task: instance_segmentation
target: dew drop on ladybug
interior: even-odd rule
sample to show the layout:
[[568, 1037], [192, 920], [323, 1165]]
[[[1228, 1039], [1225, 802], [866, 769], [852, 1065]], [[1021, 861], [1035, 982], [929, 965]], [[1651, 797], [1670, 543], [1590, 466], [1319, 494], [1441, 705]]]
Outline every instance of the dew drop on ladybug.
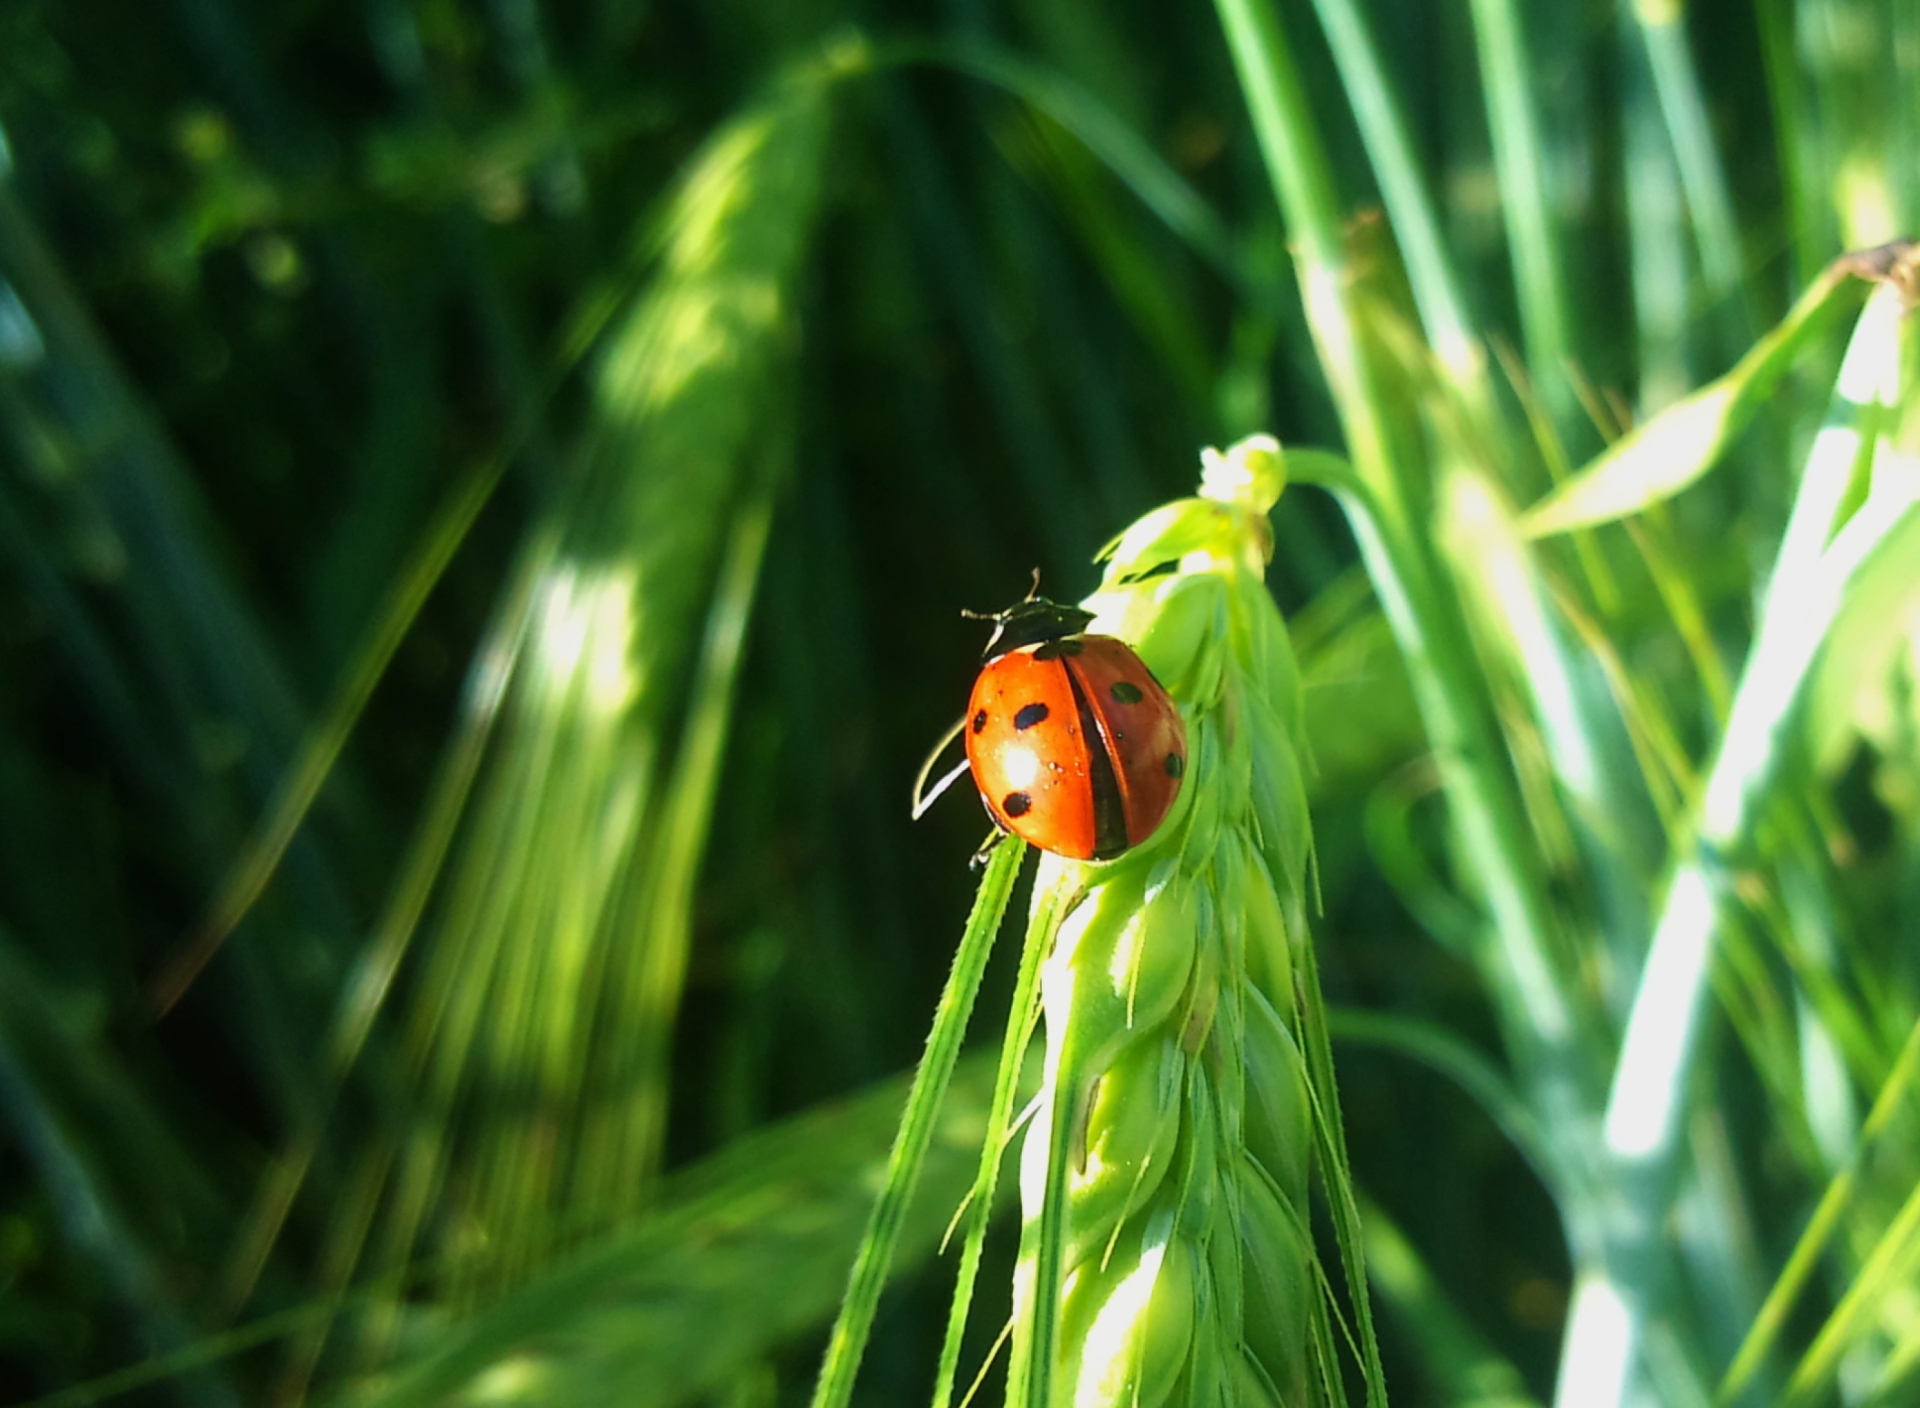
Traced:
[[1186, 764], [1184, 725], [1171, 699], [1132, 649], [1117, 638], [1083, 633], [1093, 614], [1033, 597], [992, 618], [997, 626], [970, 700], [964, 733], [968, 763], [983, 801], [998, 827], [1053, 853], [1080, 860], [1109, 860], [1148, 839], [1163, 821], [1178, 795]]

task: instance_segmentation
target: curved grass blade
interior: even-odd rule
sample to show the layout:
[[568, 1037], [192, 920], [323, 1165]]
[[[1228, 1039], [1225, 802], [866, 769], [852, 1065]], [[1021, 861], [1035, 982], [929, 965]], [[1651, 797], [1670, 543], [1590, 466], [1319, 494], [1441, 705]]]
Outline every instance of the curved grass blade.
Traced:
[[448, 493], [394, 582], [350, 665], [318, 716], [255, 828], [219, 886], [196, 932], [150, 986], [149, 1001], [157, 1015], [163, 1015], [175, 1004], [262, 895], [325, 784], [395, 654], [516, 455], [535, 436], [541, 416], [555, 391], [588, 353], [621, 305], [620, 287], [633, 277], [627, 273], [614, 283], [590, 290], [583, 298], [542, 387], [501, 447], [474, 468]]
[[[638, 1209], [661, 1154], [659, 1039], [677, 1017], [685, 890], [718, 764], [714, 715], [733, 675], [772, 484], [784, 454], [782, 378], [793, 341], [795, 281], [808, 247], [827, 138], [831, 71], [792, 74], [725, 124], [687, 165], [666, 218], [658, 274], [621, 313], [593, 376], [591, 418], [574, 477], [522, 548], [525, 611], [499, 622], [483, 657], [504, 667], [483, 685], [497, 711], [441, 877], [444, 900], [402, 1036], [399, 1117], [358, 1152], [354, 1198], [341, 1203], [322, 1256], [326, 1291], [343, 1297], [364, 1257], [376, 1283], [415, 1263], [420, 1238], [449, 1225], [483, 1229], [488, 1255], [450, 1263], [424, 1297], [441, 1309], [470, 1305], [522, 1282], [559, 1251], [557, 1209], [616, 1222]], [[378, 1363], [398, 1341], [421, 1296], [370, 1303], [356, 1321], [361, 1362]], [[318, 1360], [325, 1330], [297, 1345], [284, 1391], [295, 1397]]]
[[1290, 453], [1293, 476], [1333, 488], [1348, 516], [1383, 608], [1402, 646], [1430, 742], [1440, 759], [1462, 841], [1485, 889], [1503, 956], [1502, 1003], [1516, 1020], [1515, 1036], [1548, 1054], [1529, 1068], [1555, 1091], [1547, 1097], [1556, 1108], [1579, 1109], [1594, 1082], [1580, 1017], [1568, 998], [1554, 955], [1551, 913], [1513, 779], [1505, 767], [1484, 686], [1477, 678], [1459, 610], [1426, 546], [1428, 529], [1412, 508], [1421, 492], [1395, 438], [1384, 394], [1366, 357], [1326, 154], [1319, 140], [1286, 35], [1271, 0], [1216, 0], [1218, 9], [1280, 207], [1293, 240], [1304, 307], [1343, 426], [1351, 468], [1335, 455]]
[[1818, 342], [1834, 319], [1852, 305], [1856, 297], [1855, 262], [1844, 258], [1828, 268], [1804, 293], [1780, 324], [1753, 346], [1728, 373], [1629, 432], [1522, 515], [1521, 530], [1535, 538], [1613, 521], [1675, 496], [1711, 470], [1729, 443], [1773, 394], [1780, 381], [1805, 348]]
[[976, 42], [936, 42], [889, 45], [875, 50], [875, 63], [922, 64], [949, 68], [999, 88], [1043, 114], [1075, 137], [1174, 233], [1233, 280], [1256, 284], [1264, 281], [1238, 249], [1230, 230], [1203, 197], [1096, 95], [1052, 69], [995, 46]]
[[371, 632], [308, 734], [249, 840], [228, 871], [202, 921], [178, 955], [164, 966], [148, 992], [154, 1015], [163, 1017], [179, 1000], [261, 896], [329, 776], [358, 720], [425, 602], [500, 480], [509, 457], [497, 454], [473, 472], [450, 493], [387, 598]]
[[846, 1408], [913, 1193], [921, 1173], [942, 1100], [951, 1077], [977, 991], [1027, 845], [1009, 837], [997, 845], [987, 865], [929, 1035], [888, 1160], [885, 1177], [867, 1223], [811, 1401], [814, 1408]]
[[[1711, 973], [1714, 934], [1729, 893], [1728, 861], [1741, 852], [1774, 777], [1788, 723], [1811, 665], [1856, 575], [1881, 552], [1913, 552], [1920, 541], [1920, 479], [1882, 437], [1879, 450], [1889, 472], [1876, 475], [1874, 494], [1833, 534], [1832, 524], [1841, 507], [1822, 456], [1833, 447], [1816, 441], [1783, 550], [1784, 570], [1775, 573], [1728, 721], [1696, 810], [1693, 839], [1673, 872], [1633, 1001], [1607, 1101], [1604, 1131], [1607, 1158], [1627, 1195], [1601, 1269], [1583, 1281], [1570, 1314], [1560, 1400], [1604, 1407], [1624, 1400], [1647, 1347], [1648, 1330], [1674, 1291], [1658, 1229], [1678, 1175], [1685, 1102]], [[1863, 407], [1898, 393], [1902, 301], [1894, 287], [1883, 287], [1867, 307], [1835, 397]], [[1803, 539], [1826, 543], [1818, 557], [1808, 561], [1790, 548]], [[1878, 430], [1878, 417], [1867, 415], [1861, 433], [1870, 437]]]

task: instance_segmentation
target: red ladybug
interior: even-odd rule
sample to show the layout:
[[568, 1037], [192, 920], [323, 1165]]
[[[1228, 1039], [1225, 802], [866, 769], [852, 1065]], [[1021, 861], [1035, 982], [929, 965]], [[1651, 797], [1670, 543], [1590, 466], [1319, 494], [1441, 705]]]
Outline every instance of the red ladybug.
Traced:
[[967, 760], [982, 799], [997, 826], [1053, 853], [1080, 860], [1108, 860], [1145, 841], [1162, 823], [1178, 794], [1188, 758], [1183, 723], [1171, 699], [1131, 648], [1114, 637], [1083, 634], [1093, 614], [1034, 596], [990, 618], [996, 626], [963, 723]]

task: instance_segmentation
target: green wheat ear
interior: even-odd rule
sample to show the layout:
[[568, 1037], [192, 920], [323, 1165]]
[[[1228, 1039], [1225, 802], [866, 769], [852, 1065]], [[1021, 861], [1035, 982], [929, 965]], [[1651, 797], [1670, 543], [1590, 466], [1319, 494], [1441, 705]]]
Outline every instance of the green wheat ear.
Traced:
[[[1300, 685], [1286, 629], [1263, 583], [1272, 543], [1267, 516], [1286, 484], [1285, 456], [1269, 436], [1204, 453], [1201, 493], [1150, 512], [1109, 545], [1090, 629], [1129, 641], [1177, 702], [1188, 729], [1188, 767], [1180, 798], [1153, 838], [1109, 863], [1041, 858], [975, 1184], [966, 1206], [955, 1290], [931, 1404], [951, 1408], [979, 1262], [1034, 1022], [1046, 1023], [1044, 1074], [1026, 1137], [1019, 1182], [1025, 1216], [1013, 1298], [1006, 1402], [1019, 1408], [1158, 1408], [1165, 1404], [1297, 1408], [1346, 1402], [1340, 1343], [1356, 1353], [1370, 1406], [1385, 1402], [1316, 969], [1305, 922], [1312, 849], [1296, 742], [1301, 736]], [[812, 1408], [847, 1408], [896, 1242], [1025, 844], [1011, 838], [993, 853], [938, 1010], [816, 1385]], [[1318, 1181], [1354, 1310], [1347, 1324], [1313, 1250], [1309, 1194]]]
[[[1267, 516], [1286, 484], [1284, 453], [1269, 436], [1206, 453], [1200, 494], [1153, 510], [1109, 545], [1102, 587], [1082, 603], [1097, 616], [1090, 629], [1129, 641], [1177, 701], [1188, 730], [1190, 768], [1177, 807], [1150, 841], [1106, 865], [1041, 857], [1030, 931], [1046, 1038], [1045, 1075], [1021, 1161], [1023, 1232], [1016, 1278], [1007, 1403], [1045, 1408], [1155, 1408], [1168, 1404], [1308, 1405], [1344, 1399], [1335, 1344], [1356, 1342], [1371, 1401], [1383, 1401], [1306, 917], [1312, 845], [1301, 780], [1299, 682], [1286, 628], [1263, 582], [1272, 542]], [[1357, 1337], [1340, 1327], [1310, 1237], [1310, 1189], [1317, 1176], [1325, 1190], [1356, 1310]]]

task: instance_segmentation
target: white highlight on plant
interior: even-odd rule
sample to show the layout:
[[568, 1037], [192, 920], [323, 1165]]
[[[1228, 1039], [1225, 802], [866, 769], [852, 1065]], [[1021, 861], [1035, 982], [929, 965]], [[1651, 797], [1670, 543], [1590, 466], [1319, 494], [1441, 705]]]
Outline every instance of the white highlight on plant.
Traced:
[[45, 346], [37, 324], [9, 283], [0, 279], [0, 366], [12, 371], [24, 371], [37, 365], [44, 358]]
[[1552, 766], [1571, 793], [1582, 803], [1599, 811], [1600, 767], [1579, 714], [1574, 682], [1565, 669], [1566, 656], [1542, 600], [1539, 584], [1512, 525], [1512, 517], [1484, 478], [1470, 472], [1450, 476], [1452, 510], [1481, 567], [1488, 589], [1488, 607], [1502, 614], [1517, 660], [1524, 663], [1526, 682], [1532, 691], [1548, 743]]
[[522, 1355], [506, 1359], [488, 1368], [472, 1381], [465, 1398], [470, 1403], [492, 1405], [533, 1403], [539, 1401], [551, 1388], [551, 1376], [544, 1362], [531, 1356]]
[[1675, 1075], [1686, 1070], [1684, 1054], [1690, 1045], [1711, 948], [1714, 914], [1714, 894], [1700, 865], [1691, 863], [1677, 871], [1649, 955], [1623, 1045], [1605, 1121], [1605, 1142], [1611, 1153], [1624, 1160], [1644, 1159], [1669, 1144], [1675, 1135], [1681, 1089]]
[[1149, 1230], [1147, 1244], [1135, 1269], [1122, 1280], [1110, 1294], [1085, 1335], [1080, 1377], [1074, 1402], [1127, 1402], [1127, 1391], [1139, 1372], [1141, 1329], [1166, 1253], [1171, 1219]]
[[562, 565], [552, 570], [541, 584], [536, 609], [532, 664], [542, 684], [555, 691], [576, 689], [590, 713], [606, 719], [624, 712], [639, 693], [640, 680], [631, 655], [638, 628], [635, 612], [636, 579], [632, 566], [595, 570]]
[[1636, 1358], [1636, 1335], [1633, 1316], [1613, 1285], [1601, 1275], [1586, 1275], [1579, 1279], [1571, 1306], [1554, 1402], [1559, 1408], [1613, 1408], [1624, 1401], [1627, 1371]]

